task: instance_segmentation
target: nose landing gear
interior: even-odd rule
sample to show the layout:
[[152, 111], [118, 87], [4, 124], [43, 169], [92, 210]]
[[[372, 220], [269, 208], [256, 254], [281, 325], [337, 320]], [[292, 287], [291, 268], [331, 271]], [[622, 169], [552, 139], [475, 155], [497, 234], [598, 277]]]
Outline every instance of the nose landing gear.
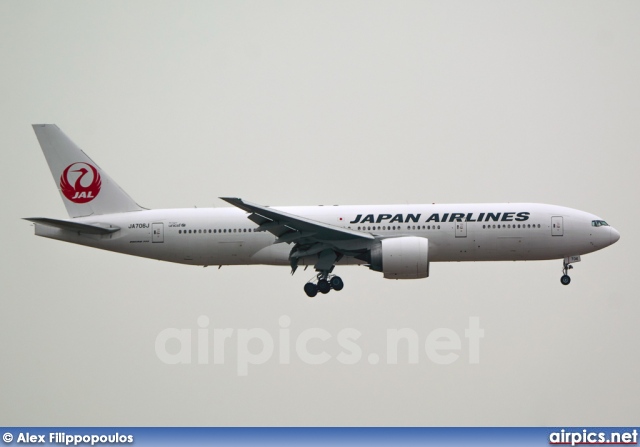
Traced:
[[569, 285], [571, 281], [571, 279], [568, 275], [568, 270], [573, 269], [573, 266], [565, 262], [563, 265], [563, 275], [561, 278], [561, 283], [564, 285]]
[[308, 297], [312, 298], [316, 296], [318, 292], [325, 294], [329, 293], [332, 289], [338, 291], [342, 290], [344, 288], [344, 284], [341, 278], [335, 275], [331, 275], [327, 272], [321, 272], [316, 275], [317, 283], [309, 282], [304, 285], [304, 290]]

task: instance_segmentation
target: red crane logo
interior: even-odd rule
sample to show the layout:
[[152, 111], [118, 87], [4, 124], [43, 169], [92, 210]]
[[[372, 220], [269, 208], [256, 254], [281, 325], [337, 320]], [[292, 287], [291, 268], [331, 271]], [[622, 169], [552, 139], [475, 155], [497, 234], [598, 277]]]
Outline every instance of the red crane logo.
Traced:
[[64, 196], [69, 200], [75, 203], [86, 203], [91, 201], [96, 198], [100, 191], [101, 187], [101, 178], [96, 168], [88, 163], [79, 162], [69, 165], [63, 172], [60, 179], [60, 189]]

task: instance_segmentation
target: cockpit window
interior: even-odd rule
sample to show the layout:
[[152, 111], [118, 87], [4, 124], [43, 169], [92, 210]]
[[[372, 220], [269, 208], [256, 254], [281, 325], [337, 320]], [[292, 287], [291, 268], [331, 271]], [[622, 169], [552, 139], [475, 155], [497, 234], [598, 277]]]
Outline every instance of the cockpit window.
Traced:
[[592, 226], [596, 227], [605, 226], [609, 226], [608, 223], [602, 220], [593, 220], [592, 222]]

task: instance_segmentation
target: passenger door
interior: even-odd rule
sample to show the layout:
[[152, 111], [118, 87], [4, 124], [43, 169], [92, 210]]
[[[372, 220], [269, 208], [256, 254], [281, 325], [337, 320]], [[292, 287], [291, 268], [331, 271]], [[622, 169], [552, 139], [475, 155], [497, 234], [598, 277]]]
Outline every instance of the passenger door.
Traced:
[[552, 236], [563, 236], [563, 217], [561, 216], [553, 216], [551, 219], [551, 232]]
[[461, 237], [467, 237], [467, 231], [466, 222], [462, 221], [456, 221], [455, 226], [455, 236], [456, 238]]
[[162, 243], [164, 242], [163, 233], [163, 223], [153, 223], [152, 226], [152, 243]]

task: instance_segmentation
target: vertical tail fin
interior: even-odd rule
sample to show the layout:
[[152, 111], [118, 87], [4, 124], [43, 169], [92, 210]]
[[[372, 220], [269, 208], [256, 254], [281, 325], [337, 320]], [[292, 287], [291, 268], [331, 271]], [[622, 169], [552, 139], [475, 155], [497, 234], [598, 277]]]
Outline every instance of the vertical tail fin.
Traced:
[[84, 216], [137, 211], [143, 209], [123, 190], [94, 162], [55, 125], [51, 124], [34, 124], [33, 128], [37, 137], [68, 213], [71, 218]]

